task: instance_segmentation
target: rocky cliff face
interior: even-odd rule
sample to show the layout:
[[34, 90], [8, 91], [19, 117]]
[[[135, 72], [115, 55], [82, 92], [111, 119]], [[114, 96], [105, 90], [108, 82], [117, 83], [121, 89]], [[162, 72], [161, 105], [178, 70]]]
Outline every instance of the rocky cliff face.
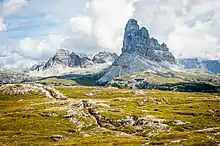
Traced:
[[130, 53], [134, 54], [135, 53], [143, 57], [152, 61], [161, 62], [168, 62], [172, 64], [176, 64], [176, 62], [175, 58], [169, 50], [169, 49], [165, 43], [161, 44], [159, 44], [157, 39], [153, 38], [150, 38], [150, 36], [148, 30], [144, 27], [143, 26], [140, 30], [136, 20], [132, 19], [128, 21], [128, 22], [125, 29], [124, 40], [123, 44], [122, 53]]
[[108, 52], [104, 51], [106, 52], [100, 52], [96, 55], [93, 57], [92, 61], [95, 63], [102, 64], [103, 63], [114, 62], [118, 57], [119, 56], [115, 53], [112, 53]]
[[[117, 58], [118, 57], [117, 54], [108, 52], [100, 52], [94, 56], [92, 60], [90, 59], [86, 56], [81, 56], [77, 55], [73, 52], [68, 51], [68, 50], [61, 49], [51, 58], [50, 58], [48, 62], [43, 66], [43, 70], [46, 70], [53, 67], [58, 65], [66, 67], [73, 67], [86, 68], [95, 64], [99, 64], [110, 63], [108, 62], [113, 63]], [[31, 68], [35, 69], [39, 69], [37, 67], [41, 67], [43, 65], [39, 65], [38, 64], [36, 68], [35, 66]]]
[[80, 67], [81, 65], [81, 58], [79, 56], [72, 52], [72, 54], [70, 51], [62, 49], [61, 49], [51, 58], [50, 58], [48, 62], [44, 65], [43, 70], [46, 70], [55, 66], [58, 65], [69, 67]]
[[155, 38], [151, 38], [148, 31], [144, 26], [140, 29], [138, 24], [136, 20], [132, 19], [130, 19], [127, 24], [125, 28], [124, 39], [123, 44], [122, 53], [119, 57], [107, 71], [103, 77], [99, 80], [99, 83], [105, 83], [109, 81], [115, 77], [129, 75], [137, 72], [148, 71], [160, 71], [164, 69], [162, 68], [169, 68], [176, 65], [176, 61], [175, 58], [169, 50], [169, 49], [165, 43], [161, 44], [159, 44], [157, 40]]
[[42, 70], [46, 63], [44, 62], [43, 62], [39, 64], [36, 64], [29, 69], [31, 71], [35, 71], [36, 70], [37, 71]]
[[54, 76], [59, 75], [65, 73], [75, 73], [77, 74], [85, 72], [95, 72], [99, 71], [99, 69], [102, 70], [110, 66], [115, 60], [118, 57], [117, 54], [108, 52], [100, 52], [91, 59], [86, 56], [88, 55], [78, 55], [73, 52], [63, 49], [59, 49], [54, 56], [49, 59], [46, 63], [37, 64], [30, 68], [30, 74], [34, 76]]
[[28, 81], [34, 81], [36, 78], [31, 77], [26, 74], [27, 73], [21, 72], [17, 72], [4, 69], [0, 69], [0, 86], [1, 84], [5, 84], [18, 83]]

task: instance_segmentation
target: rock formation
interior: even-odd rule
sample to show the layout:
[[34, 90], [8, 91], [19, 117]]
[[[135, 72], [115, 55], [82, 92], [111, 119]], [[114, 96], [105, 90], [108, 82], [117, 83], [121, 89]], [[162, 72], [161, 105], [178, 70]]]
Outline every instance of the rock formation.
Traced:
[[160, 45], [158, 42], [158, 40], [154, 38], [150, 38], [150, 36], [148, 30], [144, 27], [143, 26], [140, 30], [136, 20], [132, 19], [128, 21], [128, 22], [125, 29], [124, 40], [123, 44], [122, 53], [127, 53], [136, 54], [152, 61], [161, 62], [168, 62], [172, 64], [176, 64], [176, 62], [175, 58], [169, 50], [166, 44], [164, 43]]
[[53, 57], [49, 59], [49, 60], [45, 65], [43, 68], [43, 70], [45, 70], [57, 65], [60, 65], [70, 67], [80, 67], [81, 65], [81, 58], [79, 56], [72, 52], [72, 54], [70, 51], [62, 49], [60, 49]]
[[104, 75], [99, 81], [100, 84], [105, 83], [109, 81], [115, 77], [129, 75], [137, 72], [148, 71], [146, 70], [155, 71], [159, 71], [165, 68], [169, 69], [172, 66], [176, 65], [176, 61], [175, 58], [169, 50], [169, 49], [165, 43], [161, 44], [159, 44], [157, 40], [155, 38], [151, 38], [148, 31], [144, 26], [140, 29], [138, 24], [136, 20], [132, 19], [130, 19], [127, 24], [125, 28], [124, 38], [122, 50], [122, 54], [119, 57], [107, 71]]
[[104, 51], [105, 52], [100, 52], [96, 55], [93, 57], [92, 61], [95, 63], [102, 64], [103, 63], [114, 62], [118, 57], [119, 56], [115, 53], [112, 53]]
[[4, 69], [0, 69], [0, 85], [2, 84], [6, 84], [19, 83], [27, 81], [33, 81], [37, 79], [35, 78], [31, 77], [27, 74], [25, 72], [19, 71], [18, 72]]
[[91, 59], [87, 57], [88, 56], [84, 54], [82, 55], [78, 55], [73, 52], [63, 49], [59, 49], [54, 56], [49, 59], [46, 63], [43, 63], [35, 65], [29, 69], [30, 71], [30, 75], [35, 76], [54, 76], [67, 73], [74, 73], [78, 74], [91, 72], [92, 74], [93, 70], [95, 72], [100, 71], [104, 69], [109, 67], [117, 58], [117, 54], [108, 52], [100, 52]]

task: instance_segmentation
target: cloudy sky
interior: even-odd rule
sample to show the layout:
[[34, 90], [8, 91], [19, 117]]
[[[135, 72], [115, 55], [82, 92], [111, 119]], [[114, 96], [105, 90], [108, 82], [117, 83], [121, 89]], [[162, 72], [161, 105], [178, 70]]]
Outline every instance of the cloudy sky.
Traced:
[[197, 57], [207, 59], [220, 59], [220, 0], [0, 0], [0, 67], [9, 68], [14, 68], [27, 67], [38, 62], [46, 60], [56, 52], [59, 48], [66, 48], [78, 53], [84, 52], [90, 54], [105, 50], [106, 51], [120, 53], [122, 45], [123, 31], [126, 24], [129, 18], [135, 18], [141, 26], [145, 26], [149, 31], [152, 37], [158, 38], [160, 43], [165, 42], [177, 58], [186, 58]]

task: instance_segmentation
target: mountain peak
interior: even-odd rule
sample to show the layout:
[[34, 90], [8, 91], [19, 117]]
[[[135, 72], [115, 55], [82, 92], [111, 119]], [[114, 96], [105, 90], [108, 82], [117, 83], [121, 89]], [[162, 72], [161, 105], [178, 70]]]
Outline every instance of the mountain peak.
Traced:
[[79, 74], [84, 73], [86, 74], [94, 72], [100, 71], [110, 66], [115, 60], [118, 57], [117, 54], [108, 52], [107, 51], [103, 52], [99, 52], [99, 54], [95, 55], [92, 60], [84, 53], [77, 54], [68, 50], [64, 49], [61, 49], [56, 52], [54, 56], [49, 59], [46, 63], [39, 64], [34, 66], [30, 68], [30, 71], [31, 75], [36, 76], [54, 76], [59, 75], [65, 73], [74, 73]]
[[148, 31], [145, 27], [139, 27], [138, 22], [134, 19], [130, 19], [127, 24], [125, 28], [123, 45], [122, 49], [122, 53], [118, 58], [99, 81], [99, 83], [105, 83], [109, 81], [115, 77], [130, 75], [134, 73], [150, 70], [155, 71], [160, 71], [164, 69], [168, 69], [172, 67], [170, 66], [176, 65], [176, 60], [172, 53], [169, 50], [166, 44], [165, 43], [160, 45], [157, 39], [150, 37], [150, 35]]
[[139, 30], [139, 26], [136, 20], [135, 19], [131, 19], [127, 22], [126, 29], [129, 30]]
[[139, 55], [143, 57], [152, 61], [163, 62], [168, 62], [172, 64], [176, 64], [176, 61], [174, 56], [169, 51], [169, 49], [165, 43], [164, 43], [160, 45], [158, 42], [158, 40], [153, 37], [150, 37], [150, 35], [148, 31], [145, 27], [139, 27], [138, 22], [134, 19], [130, 19], [127, 24], [125, 28], [124, 36], [124, 40], [123, 44], [122, 53], [134, 53]]
[[71, 51], [70, 51], [66, 49], [62, 48], [63, 49], [59, 49], [55, 54], [59, 55], [60, 54], [71, 54]]
[[100, 52], [93, 57], [92, 61], [95, 63], [102, 64], [103, 63], [114, 62], [118, 57], [119, 56], [115, 53], [111, 53], [107, 51], [103, 51], [105, 52]]

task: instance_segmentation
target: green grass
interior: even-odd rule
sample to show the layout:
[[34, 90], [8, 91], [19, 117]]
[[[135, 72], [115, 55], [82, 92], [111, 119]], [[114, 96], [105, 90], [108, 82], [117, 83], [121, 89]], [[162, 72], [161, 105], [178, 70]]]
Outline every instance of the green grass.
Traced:
[[48, 78], [41, 80], [37, 81], [37, 83], [48, 84], [56, 84], [71, 85], [77, 85], [77, 82], [73, 80], [67, 79], [52, 78]]
[[[125, 126], [115, 126], [108, 124], [101, 128], [94, 125], [91, 119], [85, 116], [79, 117], [85, 124], [79, 131], [77, 125], [62, 117], [68, 111], [64, 110], [52, 110], [53, 108], [64, 107], [69, 104], [56, 100], [47, 99], [41, 93], [31, 93], [27, 95], [7, 95], [0, 92], [0, 145], [141, 145], [148, 142], [151, 145], [217, 145], [220, 141], [220, 113], [216, 110], [220, 109], [219, 93], [212, 94], [208, 93], [195, 93], [173, 92], [168, 92], [153, 90], [145, 90], [145, 95], [138, 96], [134, 94], [133, 90], [125, 89], [106, 88], [94, 87], [57, 87], [55, 88], [65, 95], [70, 99], [75, 100], [86, 100], [103, 102], [109, 106], [97, 104], [93, 107], [94, 111], [98, 111], [101, 115], [107, 119], [116, 120], [125, 119], [134, 116], [141, 118], [153, 116], [157, 119], [163, 119], [162, 124], [167, 124], [170, 130], [157, 130], [150, 127], [144, 126], [140, 128], [131, 125]], [[65, 141], [55, 142], [49, 138], [50, 136], [59, 134], [69, 138]], [[181, 120], [189, 123], [185, 125], [174, 125], [173, 120]], [[116, 136], [117, 131], [127, 133], [130, 137]], [[42, 116], [48, 112], [58, 114], [54, 117]], [[198, 131], [206, 128], [217, 128], [209, 131]], [[32, 107], [34, 110], [24, 110], [25, 107]], [[85, 95], [92, 92], [94, 95], [90, 97]], [[84, 137], [83, 134], [89, 134], [91, 137]], [[57, 101], [52, 104], [51, 101]]]
[[[120, 89], [109, 88], [99, 87], [56, 87], [56, 89], [63, 93], [70, 98], [75, 99], [104, 99], [117, 98], [121, 98], [132, 97], [135, 95], [132, 92], [132, 90]], [[93, 93], [95, 95], [91, 97], [85, 95], [89, 93]]]

